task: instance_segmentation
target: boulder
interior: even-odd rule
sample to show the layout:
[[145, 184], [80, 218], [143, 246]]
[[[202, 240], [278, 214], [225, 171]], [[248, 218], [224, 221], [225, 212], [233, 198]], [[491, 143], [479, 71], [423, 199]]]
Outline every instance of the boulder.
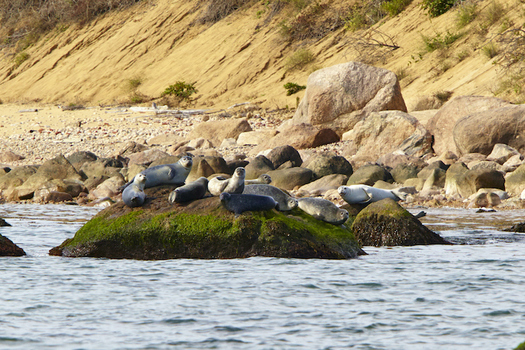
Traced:
[[[230, 168], [227, 163], [223, 157], [215, 156], [204, 156], [204, 158], [211, 168], [213, 169], [214, 173], [224, 173], [232, 175], [234, 171], [230, 171]], [[200, 158], [195, 156], [194, 161], [196, 158]]]
[[114, 197], [120, 192], [120, 188], [125, 184], [124, 178], [119, 174], [116, 176], [114, 176], [106, 180], [99, 185], [93, 190], [88, 194], [88, 199], [94, 200], [106, 197]]
[[278, 169], [282, 165], [287, 162], [291, 162], [289, 167], [298, 167], [302, 165], [303, 161], [298, 151], [294, 147], [287, 145], [283, 145], [285, 146], [280, 146], [273, 149], [265, 156], [272, 162], [274, 169]]
[[21, 166], [13, 168], [12, 170], [4, 175], [0, 176], [0, 190], [5, 190], [16, 187], [21, 185], [31, 176], [38, 170], [38, 166], [29, 165], [27, 166]]
[[93, 162], [97, 160], [98, 156], [91, 152], [87, 151], [79, 151], [72, 154], [65, 158], [75, 167], [76, 171], [80, 171], [81, 168], [84, 163], [89, 162]]
[[468, 167], [462, 162], [456, 162], [449, 167], [446, 172], [444, 189], [447, 196], [455, 196], [459, 195], [459, 183], [464, 176], [467, 171], [469, 171]]
[[19, 155], [9, 150], [2, 152], [0, 152], [0, 163], [10, 163], [25, 159], [25, 157]]
[[414, 178], [418, 178], [417, 174], [418, 174], [420, 170], [417, 166], [409, 164], [397, 164], [390, 172], [395, 182], [398, 183], [403, 184], [407, 179]]
[[310, 169], [299, 167], [293, 167], [293, 168], [277, 170], [269, 171], [267, 173], [272, 179], [271, 185], [275, 186], [282, 189], [291, 190], [296, 187], [300, 187], [310, 182], [312, 178], [312, 172]]
[[15, 244], [8, 238], [1, 235], [0, 236], [0, 256], [22, 256], [26, 255], [26, 254], [23, 249], [19, 247]]
[[110, 178], [107, 176], [97, 176], [93, 177], [90, 177], [86, 180], [84, 181], [84, 185], [88, 191], [89, 192], [93, 189], [94, 189], [103, 182]]
[[120, 173], [120, 172], [124, 166], [122, 162], [117, 160], [113, 158], [100, 158], [95, 161], [91, 162], [86, 162], [81, 166], [80, 171], [86, 178], [106, 176], [110, 177], [115, 176]]
[[196, 125], [186, 138], [189, 140], [200, 138], [208, 139], [213, 145], [220, 145], [225, 138], [232, 138], [236, 139], [243, 132], [253, 131], [247, 120], [243, 118], [244, 119], [231, 119], [215, 121], [210, 121], [202, 122]]
[[194, 157], [192, 168], [186, 179], [186, 183], [192, 182], [196, 180], [201, 177], [205, 177], [207, 178], [214, 174], [221, 173], [215, 171], [209, 164], [207, 160], [203, 157]]
[[[177, 163], [181, 156], [180, 156], [169, 155], [165, 156], [152, 162], [148, 167], [153, 167], [158, 165], [162, 165], [169, 164]], [[128, 166], [130, 167], [133, 165], [131, 164]]]
[[458, 155], [462, 155], [457, 150], [452, 132], [453, 131], [457, 121], [464, 117], [479, 112], [511, 105], [508, 102], [494, 97], [470, 96], [460, 96], [452, 99], [446, 103], [441, 108], [429, 121], [426, 126], [427, 128], [434, 137], [433, 149], [437, 154], [441, 154], [447, 151], [450, 151]]
[[521, 105], [511, 105], [511, 106], [483, 111], [475, 113], [458, 120], [453, 130], [453, 137], [459, 154], [473, 153], [490, 154], [497, 143], [505, 144], [515, 149], [520, 153], [525, 153], [525, 106]]
[[519, 155], [515, 155], [509, 158], [502, 166], [502, 171], [507, 172], [505, 173], [511, 172], [515, 170], [522, 164], [523, 164], [524, 156], [520, 154]]
[[331, 174], [322, 177], [314, 181], [300, 187], [296, 195], [300, 197], [311, 196], [323, 196], [330, 190], [337, 190], [341, 186], [346, 184], [348, 180], [348, 176], [341, 174]]
[[505, 177], [505, 190], [512, 196], [519, 196], [525, 189], [525, 163], [521, 165], [511, 173], [507, 173]]
[[263, 130], [261, 131], [254, 131], [244, 132], [239, 135], [236, 143], [238, 146], [253, 145], [258, 145], [275, 136], [279, 133], [277, 130]]
[[[164, 134], [156, 136], [147, 140], [147, 144], [152, 146], [157, 145], [166, 146], [170, 146], [175, 145], [183, 141], [184, 141], [184, 137], [180, 136], [176, 133], [166, 133], [168, 134]], [[144, 150], [146, 149], [144, 149], [137, 151], [139, 152]]]
[[237, 159], [235, 160], [227, 161], [227, 165], [229, 169], [230, 170], [226, 173], [232, 174], [234, 174], [233, 173], [237, 167], [246, 167], [249, 163], [250, 162], [244, 159]]
[[256, 179], [261, 175], [269, 172], [270, 171], [274, 170], [273, 163], [269, 159], [262, 155], [258, 155], [258, 156], [250, 160], [248, 166], [247, 164], [245, 168], [246, 172], [246, 179]]
[[272, 149], [281, 146], [288, 145], [296, 149], [314, 148], [339, 141], [340, 137], [333, 130], [325, 128], [323, 129], [318, 128], [309, 124], [300, 124], [298, 125], [293, 125], [283, 130], [278, 134], [265, 142], [260, 143], [252, 152], [256, 154], [267, 149]]
[[129, 160], [128, 165], [135, 164], [147, 166], [156, 161], [170, 156], [170, 154], [155, 148], [150, 149], [140, 152], [138, 152], [128, 155]]
[[329, 153], [321, 153], [323, 154], [318, 154], [310, 158], [308, 164], [302, 166], [312, 170], [313, 179], [319, 179], [325, 176], [333, 174], [342, 174], [348, 177], [353, 174], [353, 170], [352, 166], [348, 160], [344, 157]]
[[149, 147], [145, 145], [137, 143], [133, 141], [129, 141], [115, 154], [124, 157], [128, 157], [129, 155], [147, 150]]
[[193, 139], [188, 142], [187, 146], [196, 149], [206, 149], [213, 148], [214, 146], [210, 140], [203, 138], [195, 138], [197, 139]]
[[503, 174], [495, 170], [480, 168], [481, 169], [468, 170], [465, 174], [457, 180], [457, 188], [459, 193], [463, 198], [467, 198], [482, 188], [492, 188], [496, 189], [505, 190], [505, 179]]
[[[428, 180], [427, 189], [430, 187], [444, 187], [445, 183], [446, 175], [446, 170], [450, 167], [446, 165], [441, 161], [437, 161], [430, 164], [424, 168], [418, 173], [417, 177], [426, 181]], [[422, 187], [425, 188], [425, 186]]]
[[218, 197], [210, 197], [186, 203], [170, 204], [167, 199], [174, 186], [161, 186], [146, 189], [147, 199], [143, 206], [138, 208], [130, 208], [119, 202], [101, 211], [81, 228], [74, 237], [65, 241], [59, 246], [50, 250], [50, 254], [69, 257], [90, 257], [147, 259], [198, 258], [214, 259], [221, 258], [246, 258], [256, 256], [291, 258], [322, 258], [341, 259], [354, 258], [361, 254], [365, 254], [358, 245], [350, 229], [343, 225], [337, 226], [320, 221], [296, 208], [289, 212], [279, 212], [275, 210], [247, 212], [237, 215], [225, 209]]
[[76, 197], [83, 192], [87, 193], [89, 191], [86, 187], [83, 182], [64, 179], [55, 179], [45, 183], [34, 192], [34, 200], [39, 201], [51, 201], [50, 199], [46, 199], [51, 192], [58, 193], [66, 193], [70, 198]]
[[[49, 191], [44, 194], [43, 192], [39, 197], [39, 201], [46, 203], [52, 202], [51, 203], [69, 202], [73, 201], [73, 197], [68, 193], [55, 191]], [[35, 193], [35, 199], [37, 196], [36, 191]]]
[[419, 157], [432, 152], [432, 136], [414, 117], [406, 113], [399, 111], [372, 112], [356, 124], [353, 129], [343, 135], [342, 140], [349, 141], [353, 141], [353, 145], [357, 150], [355, 157], [364, 158], [370, 161], [375, 161], [380, 157], [385, 154], [397, 151], [409, 156]]
[[393, 152], [384, 154], [377, 159], [377, 164], [385, 167], [393, 169], [400, 165], [405, 166], [411, 166], [416, 168], [420, 170], [426, 166], [427, 164], [422, 158], [413, 156], [408, 156], [403, 152], [395, 151]]
[[370, 165], [365, 165], [355, 170], [348, 180], [347, 185], [363, 184], [373, 186], [376, 181], [381, 180], [388, 182], [393, 182], [392, 176], [388, 170], [378, 165], [372, 164], [368, 164]]
[[359, 62], [349, 62], [314, 71], [308, 78], [307, 87], [304, 97], [298, 107], [292, 120], [294, 124], [306, 123], [336, 130], [339, 135], [348, 130], [352, 129], [356, 123], [369, 113], [386, 110], [400, 110], [406, 112], [406, 107], [396, 75], [392, 72], [385, 69], [373, 67]]
[[427, 228], [416, 218], [393, 200], [388, 198], [372, 203], [358, 213], [352, 225], [352, 229], [358, 240], [363, 246], [407, 246], [437, 244], [451, 244], [440, 236]]
[[487, 161], [492, 161], [496, 162], [501, 165], [505, 163], [509, 159], [514, 156], [521, 156], [521, 154], [515, 149], [505, 144], [497, 143], [499, 144], [495, 144], [493, 149], [491, 153], [487, 156]]

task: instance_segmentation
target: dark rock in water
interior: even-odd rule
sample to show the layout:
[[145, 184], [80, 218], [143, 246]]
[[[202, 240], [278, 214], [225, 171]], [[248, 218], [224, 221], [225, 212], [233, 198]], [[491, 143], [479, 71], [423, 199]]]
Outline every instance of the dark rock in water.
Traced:
[[514, 232], [525, 233], [525, 222], [523, 222], [513, 225], [509, 228], [503, 229], [503, 231], [510, 232]]
[[427, 228], [417, 219], [393, 200], [391, 199], [385, 199], [370, 204], [357, 215], [353, 223], [352, 228], [359, 242], [364, 246], [407, 246], [437, 244], [451, 244], [438, 235]]
[[363, 253], [351, 230], [344, 225], [336, 226], [315, 219], [297, 208], [285, 213], [274, 210], [246, 212], [238, 216], [224, 208], [218, 197], [210, 197], [186, 203], [172, 205], [168, 201], [168, 195], [175, 186], [160, 186], [145, 190], [147, 198], [143, 206], [139, 208], [130, 208], [119, 202], [100, 212], [80, 229], [73, 238], [50, 250], [50, 254], [71, 257], [92, 257], [148, 259], [195, 258], [242, 258], [256, 256], [298, 258], [322, 258], [339, 259], [354, 258]]
[[0, 218], [0, 227], [8, 227], [13, 226], [7, 222], [2, 218]]
[[0, 236], [0, 256], [22, 256], [26, 255], [26, 254], [23, 249], [19, 247], [15, 244], [9, 239], [1, 235]]

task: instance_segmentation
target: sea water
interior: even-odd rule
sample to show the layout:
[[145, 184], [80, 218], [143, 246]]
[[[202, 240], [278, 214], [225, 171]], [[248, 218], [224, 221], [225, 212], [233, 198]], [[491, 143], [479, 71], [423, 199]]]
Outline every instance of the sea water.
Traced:
[[49, 249], [72, 237], [82, 224], [97, 213], [98, 209], [61, 205], [0, 205], [0, 216], [14, 226], [0, 228], [0, 232], [24, 249], [28, 256], [0, 258], [0, 349], [390, 349], [512, 349], [525, 340], [525, 234], [503, 232], [502, 228], [525, 219], [525, 211], [507, 211], [480, 214], [464, 209], [431, 209], [422, 220], [428, 227], [457, 244], [450, 246], [426, 246], [383, 248], [363, 247], [368, 255], [350, 260], [291, 259], [261, 258], [221, 260], [194, 260], [190, 259], [147, 261], [52, 257], [47, 254]]

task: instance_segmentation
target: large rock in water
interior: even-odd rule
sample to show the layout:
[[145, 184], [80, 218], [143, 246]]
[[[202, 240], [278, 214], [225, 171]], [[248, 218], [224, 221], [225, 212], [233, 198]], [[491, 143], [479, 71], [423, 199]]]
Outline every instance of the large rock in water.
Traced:
[[352, 228], [359, 242], [364, 246], [407, 246], [437, 244], [452, 244], [445, 240], [440, 236], [427, 228], [416, 218], [393, 200], [388, 198], [370, 204], [357, 215], [352, 225]]
[[0, 256], [22, 256], [26, 255], [26, 254], [23, 249], [19, 247], [15, 244], [9, 239], [1, 235], [0, 236]]
[[400, 110], [406, 112], [406, 107], [396, 75], [388, 70], [374, 67], [358, 62], [349, 62], [314, 71], [308, 78], [306, 92], [293, 118], [293, 124], [305, 123], [335, 129], [339, 135], [350, 129], [368, 113], [385, 110]]
[[147, 199], [143, 207], [130, 208], [120, 202], [100, 212], [80, 229], [72, 239], [68, 239], [59, 246], [51, 249], [50, 254], [72, 257], [94, 257], [148, 259], [192, 258], [242, 258], [256, 256], [298, 258], [330, 258], [339, 259], [354, 258], [363, 253], [351, 230], [344, 225], [335, 226], [316, 219], [297, 208], [285, 214], [274, 210], [243, 213], [237, 217], [223, 207], [218, 197], [210, 197], [183, 204], [170, 204], [167, 199], [174, 186], [162, 186], [146, 189]]

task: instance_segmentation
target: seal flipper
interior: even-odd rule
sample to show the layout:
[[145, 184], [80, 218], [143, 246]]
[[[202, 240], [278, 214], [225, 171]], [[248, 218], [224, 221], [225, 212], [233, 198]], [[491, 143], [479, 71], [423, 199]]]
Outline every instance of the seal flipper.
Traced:
[[365, 190], [367, 189], [362, 188], [361, 189], [365, 194], [368, 198], [367, 200], [359, 202], [361, 204], [367, 204], [371, 202], [373, 197], [368, 191]]

